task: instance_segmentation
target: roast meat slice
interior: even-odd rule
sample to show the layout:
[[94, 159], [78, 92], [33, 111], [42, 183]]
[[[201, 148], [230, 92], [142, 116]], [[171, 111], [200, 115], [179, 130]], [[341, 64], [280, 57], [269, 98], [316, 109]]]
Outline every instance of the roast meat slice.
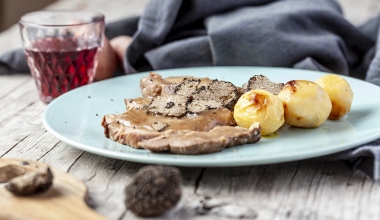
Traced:
[[102, 125], [104, 129], [105, 136], [119, 143], [128, 145], [139, 149], [138, 142], [160, 136], [164, 133], [168, 134], [182, 130], [204, 131], [208, 131], [218, 126], [236, 126], [233, 116], [231, 111], [225, 108], [220, 109], [210, 110], [195, 114], [187, 114], [181, 117], [171, 117], [154, 114], [155, 115], [149, 114], [144, 110], [138, 109], [131, 109], [121, 114], [115, 114], [105, 115], [102, 120]]
[[174, 94], [174, 91], [176, 84], [173, 84], [173, 83], [162, 78], [162, 76], [154, 72], [150, 72], [149, 74], [145, 76], [140, 79], [140, 87], [141, 93], [143, 97], [151, 98], [156, 97], [162, 95], [170, 94]]
[[139, 141], [138, 146], [154, 152], [170, 152], [176, 154], [194, 155], [211, 153], [220, 151], [227, 147], [245, 144], [254, 143], [261, 139], [259, 123], [255, 123], [248, 129], [240, 127], [222, 126], [218, 126], [207, 132], [184, 130], [169, 134], [163, 134], [153, 139]]

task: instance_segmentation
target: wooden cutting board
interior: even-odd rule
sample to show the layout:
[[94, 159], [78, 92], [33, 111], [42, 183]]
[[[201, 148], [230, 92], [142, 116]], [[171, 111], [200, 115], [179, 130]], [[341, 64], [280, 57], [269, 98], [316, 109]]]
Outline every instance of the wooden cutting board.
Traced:
[[[0, 184], [0, 220], [6, 219], [9, 220], [21, 220], [26, 219], [30, 220], [57, 219], [87, 219], [96, 220], [105, 218], [88, 207], [86, 203], [87, 188], [85, 184], [75, 177], [65, 172], [50, 167], [54, 177], [52, 186], [47, 191], [38, 193], [30, 196], [16, 196], [11, 193], [5, 188], [5, 184]], [[0, 172], [4, 174], [4, 169], [15, 169], [19, 172], [35, 171], [40, 167], [47, 166], [46, 164], [34, 161], [25, 161], [28, 163], [22, 162], [26, 160], [0, 158]]]

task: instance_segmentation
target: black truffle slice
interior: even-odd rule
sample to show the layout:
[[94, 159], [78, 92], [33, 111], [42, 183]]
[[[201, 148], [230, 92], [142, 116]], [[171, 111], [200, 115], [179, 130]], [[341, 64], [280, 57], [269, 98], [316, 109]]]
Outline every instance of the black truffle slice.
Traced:
[[124, 101], [126, 105], [126, 109], [129, 110], [133, 109], [140, 110], [146, 110], [152, 101], [152, 98], [148, 98], [140, 97], [139, 98], [129, 99], [125, 99]]
[[177, 117], [185, 115], [187, 111], [186, 108], [188, 101], [189, 103], [189, 98], [185, 96], [179, 95], [170, 95], [166, 96], [159, 96], [155, 98], [154, 98], [152, 102], [148, 108], [148, 112], [155, 114], [160, 114], [166, 116], [175, 116]]
[[240, 97], [237, 91], [237, 87], [230, 82], [222, 81], [214, 79], [205, 87], [199, 87], [197, 91], [193, 96], [194, 101], [195, 100], [213, 100], [222, 103], [222, 106], [227, 108], [232, 109], [236, 103], [239, 97]]
[[160, 215], [174, 207], [178, 202], [180, 200], [182, 192], [182, 183], [180, 171], [176, 167], [158, 166], [145, 166], [137, 172], [132, 182], [125, 189], [126, 196], [125, 203], [126, 207], [138, 216], [147, 217], [156, 216]]
[[177, 85], [175, 89], [175, 94], [182, 95], [188, 97], [197, 90], [198, 86], [199, 85], [201, 81], [200, 79], [196, 80], [194, 79], [190, 79], [184, 78], [182, 82]]
[[263, 75], [255, 75], [249, 79], [246, 90], [247, 92], [253, 90], [258, 89], [262, 89], [267, 91], [275, 95], [278, 95], [284, 85], [284, 83], [275, 83], [269, 80], [270, 79]]
[[187, 109], [190, 113], [197, 113], [208, 110], [213, 109], [218, 109], [223, 107], [221, 106], [223, 106], [221, 102], [213, 100], [194, 100], [188, 104]]

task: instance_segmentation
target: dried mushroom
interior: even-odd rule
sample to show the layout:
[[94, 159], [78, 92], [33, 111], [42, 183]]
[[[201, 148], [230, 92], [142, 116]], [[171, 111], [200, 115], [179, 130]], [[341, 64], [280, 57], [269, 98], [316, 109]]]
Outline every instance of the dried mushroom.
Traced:
[[13, 178], [14, 178], [21, 175], [25, 174], [27, 172], [25, 168], [21, 166], [12, 164], [8, 165], [5, 166], [1, 167], [0, 168], [0, 183], [4, 183], [7, 182]]
[[33, 172], [28, 172], [24, 175], [18, 176], [10, 180], [6, 186], [6, 189], [12, 193], [19, 196], [24, 196], [34, 194], [34, 193], [47, 190], [52, 184], [53, 180], [53, 175], [49, 167], [45, 167]]

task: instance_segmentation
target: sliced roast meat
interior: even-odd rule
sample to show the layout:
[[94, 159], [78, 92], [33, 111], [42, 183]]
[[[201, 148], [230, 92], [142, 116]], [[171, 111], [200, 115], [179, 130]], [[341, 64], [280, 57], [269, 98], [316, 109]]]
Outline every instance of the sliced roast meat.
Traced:
[[102, 124], [105, 129], [104, 132], [107, 138], [109, 138], [114, 141], [119, 143], [122, 144], [128, 145], [135, 148], [139, 148], [138, 146], [138, 142], [160, 136], [162, 133], [158, 131], [152, 129], [152, 130], [144, 128], [138, 128], [134, 126], [126, 126], [122, 124], [114, 123], [109, 123], [110, 120], [112, 116], [108, 115], [103, 118]]
[[165, 80], [170, 82], [174, 84], [178, 84], [182, 82], [185, 79], [189, 79], [189, 80], [193, 79], [196, 80], [200, 80], [200, 82], [199, 86], [207, 85], [211, 80], [212, 79], [205, 77], [207, 78], [199, 78], [191, 76], [181, 76], [179, 77], [169, 77], [165, 78]]
[[104, 129], [105, 136], [119, 143], [128, 145], [133, 147], [138, 148], [138, 142], [159, 136], [164, 133], [172, 133], [181, 130], [208, 131], [218, 126], [236, 126], [233, 116], [231, 111], [225, 108], [220, 109], [210, 110], [195, 114], [187, 114], [181, 117], [172, 117], [148, 114], [145, 110], [140, 110], [132, 109], [120, 114], [115, 114], [105, 115], [102, 120], [102, 125]]
[[125, 100], [127, 111], [121, 114], [105, 115], [102, 120], [105, 136], [119, 143], [128, 145], [135, 148], [145, 148], [155, 152], [166, 151], [178, 154], [200, 154], [216, 152], [222, 150], [227, 147], [256, 142], [261, 138], [259, 125], [255, 124], [249, 129], [237, 127], [233, 117], [232, 109], [239, 98], [245, 91], [229, 82], [217, 80], [205, 80], [183, 77], [164, 79], [159, 74], [152, 72], [140, 80], [140, 86], [143, 97]]
[[182, 154], [191, 155], [211, 153], [220, 151], [227, 147], [245, 144], [254, 143], [261, 139], [259, 123], [255, 123], [248, 129], [240, 127], [222, 126], [216, 127], [208, 132], [194, 131], [184, 130], [169, 134], [163, 134], [158, 137], [152, 139], [139, 141], [138, 146], [154, 152], [170, 152], [176, 154]]
[[155, 121], [155, 123], [154, 121], [152, 125], [151, 123], [151, 127], [155, 130], [158, 131], [162, 131], [169, 125], [160, 121]]
[[140, 88], [142, 96], [150, 98], [160, 96], [166, 94], [174, 94], [174, 92], [175, 84], [162, 78], [162, 76], [154, 72], [150, 72], [147, 76], [142, 77], [140, 80]]

